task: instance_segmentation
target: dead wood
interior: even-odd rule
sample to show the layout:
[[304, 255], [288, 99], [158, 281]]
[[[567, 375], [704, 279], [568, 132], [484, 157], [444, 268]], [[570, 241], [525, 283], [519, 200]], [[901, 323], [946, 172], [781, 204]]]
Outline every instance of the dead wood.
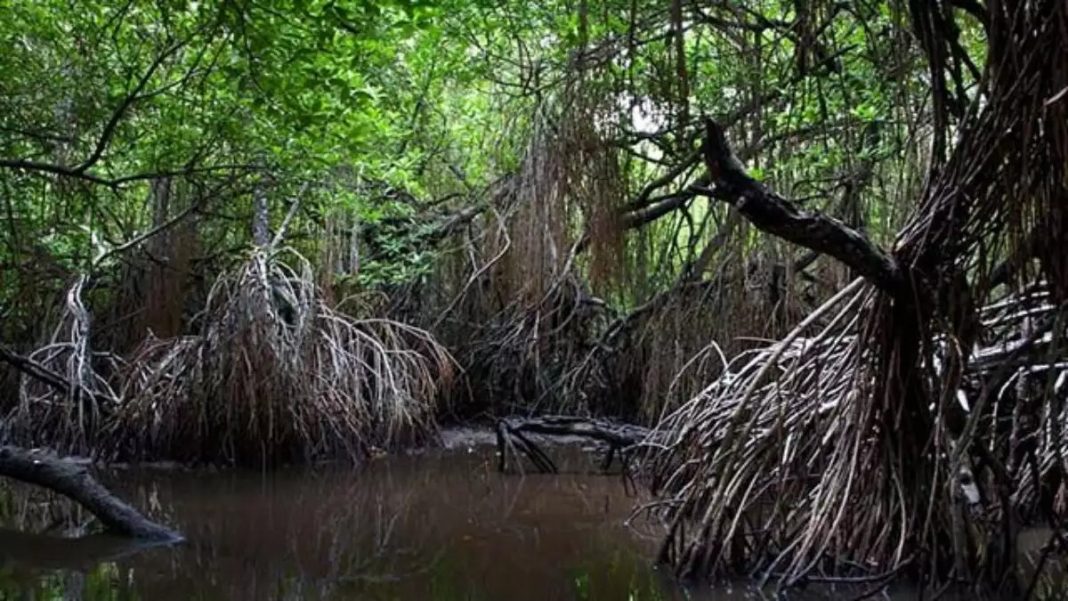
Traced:
[[70, 386], [63, 376], [28, 357], [18, 354], [0, 343], [0, 361], [6, 362], [20, 372], [36, 380], [53, 388], [61, 394], [68, 394]]
[[499, 455], [499, 470], [503, 472], [507, 469], [508, 452], [522, 451], [541, 473], [558, 473], [557, 465], [527, 436], [531, 434], [545, 437], [579, 437], [606, 444], [608, 448], [602, 468], [607, 470], [618, 453], [622, 459], [637, 445], [647, 440], [650, 430], [640, 426], [597, 419], [555, 415], [526, 418], [507, 418], [499, 420], [497, 426], [497, 439]]
[[30, 450], [12, 446], [1, 446], [0, 451], [0, 475], [43, 487], [61, 494], [79, 503], [93, 514], [111, 532], [125, 536], [146, 540], [176, 542], [181, 541], [181, 536], [176, 532], [147, 518], [137, 510], [114, 495], [92, 477], [82, 462], [61, 458], [46, 450]]

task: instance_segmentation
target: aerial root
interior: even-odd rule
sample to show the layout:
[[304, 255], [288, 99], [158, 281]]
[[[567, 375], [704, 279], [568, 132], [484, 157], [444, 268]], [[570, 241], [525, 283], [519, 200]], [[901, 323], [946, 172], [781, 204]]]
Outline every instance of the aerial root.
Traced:
[[[437, 392], [450, 381], [454, 362], [426, 331], [387, 319], [351, 317], [326, 301], [315, 284], [309, 263], [293, 251], [286, 251], [296, 268], [290, 267], [274, 253], [259, 249], [237, 269], [222, 275], [213, 286], [203, 311], [196, 317], [199, 333], [168, 339], [147, 338], [131, 356], [103, 370], [86, 369], [97, 397], [107, 399], [94, 421], [66, 419], [68, 414], [82, 410], [51, 390], [35, 385], [24, 386], [22, 401], [9, 420], [10, 432], [23, 440], [48, 442], [65, 451], [86, 451], [88, 446], [73, 443], [92, 440], [91, 451], [108, 458], [197, 460], [251, 463], [304, 460], [340, 456], [358, 459], [373, 449], [415, 440], [433, 434]], [[75, 361], [78, 345], [54, 343], [34, 354], [50, 364]]]

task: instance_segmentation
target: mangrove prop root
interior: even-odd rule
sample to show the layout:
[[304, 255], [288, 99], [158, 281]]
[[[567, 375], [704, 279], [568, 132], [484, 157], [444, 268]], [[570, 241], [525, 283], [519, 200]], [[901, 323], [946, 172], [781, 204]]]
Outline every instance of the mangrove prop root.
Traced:
[[83, 463], [59, 457], [49, 451], [35, 449], [30, 450], [12, 446], [1, 446], [0, 451], [0, 475], [43, 487], [62, 494], [79, 503], [96, 516], [110, 532], [143, 540], [178, 542], [182, 537], [176, 532], [147, 518], [137, 510], [114, 495], [92, 477]]

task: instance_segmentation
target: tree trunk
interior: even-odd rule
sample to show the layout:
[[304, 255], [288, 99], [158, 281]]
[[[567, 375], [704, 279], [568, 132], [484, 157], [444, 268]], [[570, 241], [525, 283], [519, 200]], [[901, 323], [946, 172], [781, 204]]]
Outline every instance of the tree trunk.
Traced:
[[84, 464], [67, 459], [60, 458], [50, 452], [41, 450], [29, 450], [11, 446], [1, 446], [0, 451], [0, 475], [44, 487], [64, 495], [79, 503], [96, 516], [109, 531], [122, 535], [147, 540], [177, 542], [183, 539], [178, 533], [147, 518], [138, 511], [113, 495], [90, 475]]

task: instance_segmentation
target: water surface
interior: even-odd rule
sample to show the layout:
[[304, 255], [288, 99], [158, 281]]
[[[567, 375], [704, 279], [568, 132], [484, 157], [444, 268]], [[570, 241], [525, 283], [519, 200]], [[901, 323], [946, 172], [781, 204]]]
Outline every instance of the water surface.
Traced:
[[[720, 586], [685, 589], [653, 566], [659, 530], [642, 520], [629, 527], [624, 524], [638, 500], [627, 493], [619, 476], [597, 475], [596, 458], [556, 448], [554, 456], [566, 455], [564, 475], [498, 475], [492, 448], [430, 452], [379, 459], [360, 469], [339, 466], [282, 470], [269, 473], [229, 470], [124, 470], [105, 477], [114, 489], [186, 535], [189, 542], [175, 547], [145, 548], [121, 539], [91, 533], [93, 520], [70, 504], [21, 486], [7, 487], [0, 497], [0, 600], [60, 599], [173, 601], [200, 600], [538, 601], [726, 601], [756, 597], [752, 591]], [[809, 592], [804, 598], [851, 598], [857, 591]]]
[[[634, 503], [617, 476], [576, 473], [555, 476], [498, 474], [491, 449], [433, 452], [379, 459], [360, 469], [339, 466], [282, 470], [270, 473], [229, 470], [121, 470], [106, 477], [116, 490], [183, 532], [189, 542], [178, 547], [145, 549], [105, 535], [80, 535], [79, 525], [92, 521], [67, 504], [18, 488], [6, 495], [0, 538], [0, 599], [141, 599], [157, 601], [200, 599], [443, 600], [684, 600], [684, 592], [649, 565], [655, 549], [655, 533], [643, 534], [624, 525]], [[566, 468], [580, 473], [588, 468], [579, 452], [570, 452]], [[22, 532], [47, 532], [52, 538]]]

